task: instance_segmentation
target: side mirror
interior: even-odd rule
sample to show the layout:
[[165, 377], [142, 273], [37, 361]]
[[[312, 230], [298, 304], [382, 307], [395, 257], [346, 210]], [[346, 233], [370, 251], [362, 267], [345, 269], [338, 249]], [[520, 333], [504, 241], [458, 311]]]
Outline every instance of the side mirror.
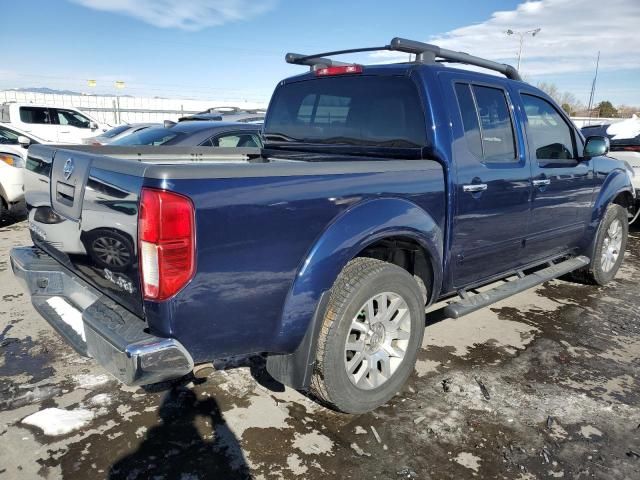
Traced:
[[91, 121], [89, 124], [89, 128], [92, 130], [94, 130], [98, 129], [98, 124], [95, 122]]
[[590, 158], [605, 155], [609, 152], [610, 146], [610, 142], [608, 137], [602, 136], [591, 136], [586, 139], [584, 150], [584, 158]]
[[17, 137], [17, 140], [18, 144], [24, 148], [28, 148], [31, 143], [31, 141], [28, 137], [21, 135]]

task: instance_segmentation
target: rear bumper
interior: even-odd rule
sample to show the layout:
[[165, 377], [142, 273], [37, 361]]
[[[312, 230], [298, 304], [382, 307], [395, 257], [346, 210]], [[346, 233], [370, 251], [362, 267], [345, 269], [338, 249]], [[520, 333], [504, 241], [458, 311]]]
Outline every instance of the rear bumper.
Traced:
[[31, 296], [32, 303], [36, 309], [80, 354], [92, 357], [111, 374], [126, 385], [144, 385], [181, 377], [193, 370], [193, 358], [178, 341], [172, 338], [159, 337], [146, 332], [146, 323], [96, 290], [85, 282], [68, 271], [47, 254], [34, 247], [12, 248], [10, 255], [12, 270]]

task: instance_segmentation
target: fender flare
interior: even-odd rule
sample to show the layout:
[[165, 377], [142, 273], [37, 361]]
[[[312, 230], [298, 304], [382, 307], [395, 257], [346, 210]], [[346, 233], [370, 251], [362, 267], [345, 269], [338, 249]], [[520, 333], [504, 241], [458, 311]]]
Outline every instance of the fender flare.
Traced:
[[432, 298], [441, 290], [442, 276], [443, 231], [435, 219], [419, 206], [407, 200], [398, 198], [378, 198], [360, 203], [347, 210], [334, 220], [313, 245], [296, 274], [295, 279], [286, 300], [277, 334], [283, 351], [292, 353], [274, 354], [267, 356], [267, 370], [277, 380], [293, 388], [307, 389], [314, 365], [317, 335], [322, 322], [331, 287], [346, 264], [368, 246], [385, 238], [401, 236], [415, 240], [422, 246], [432, 267], [434, 278], [430, 294]]
[[591, 218], [589, 224], [587, 225], [585, 250], [590, 253], [601, 221], [609, 205], [621, 194], [625, 192], [629, 193], [633, 199], [634, 191], [631, 182], [626, 172], [620, 169], [615, 169], [608, 174], [603, 183], [594, 201]]

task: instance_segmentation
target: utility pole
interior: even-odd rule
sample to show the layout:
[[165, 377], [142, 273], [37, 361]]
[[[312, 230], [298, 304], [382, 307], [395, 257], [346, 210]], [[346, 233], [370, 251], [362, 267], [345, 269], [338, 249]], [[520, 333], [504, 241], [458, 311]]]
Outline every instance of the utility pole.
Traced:
[[594, 98], [597, 78], [598, 71], [599, 65], [600, 51], [598, 51], [597, 59], [596, 64], [595, 74], [593, 79], [588, 106], [589, 117], [589, 121], [588, 124], [590, 124], [591, 115]]
[[509, 36], [513, 35], [517, 35], [519, 38], [519, 47], [517, 63], [517, 70], [519, 71], [520, 69], [523, 49], [524, 41], [525, 36], [530, 35], [534, 38], [541, 30], [541, 28], [537, 28], [535, 29], [520, 32], [509, 29], [505, 32]]

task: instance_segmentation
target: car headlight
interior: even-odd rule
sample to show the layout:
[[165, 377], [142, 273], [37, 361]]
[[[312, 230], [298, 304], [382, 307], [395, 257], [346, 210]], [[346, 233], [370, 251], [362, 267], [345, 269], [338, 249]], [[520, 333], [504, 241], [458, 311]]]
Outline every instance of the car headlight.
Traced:
[[20, 156], [12, 154], [6, 153], [0, 153], [0, 160], [9, 165], [16, 168], [23, 168], [25, 164], [24, 159]]
[[56, 224], [60, 223], [65, 220], [56, 213], [48, 206], [36, 207], [34, 217], [34, 221], [39, 222], [45, 224]]

